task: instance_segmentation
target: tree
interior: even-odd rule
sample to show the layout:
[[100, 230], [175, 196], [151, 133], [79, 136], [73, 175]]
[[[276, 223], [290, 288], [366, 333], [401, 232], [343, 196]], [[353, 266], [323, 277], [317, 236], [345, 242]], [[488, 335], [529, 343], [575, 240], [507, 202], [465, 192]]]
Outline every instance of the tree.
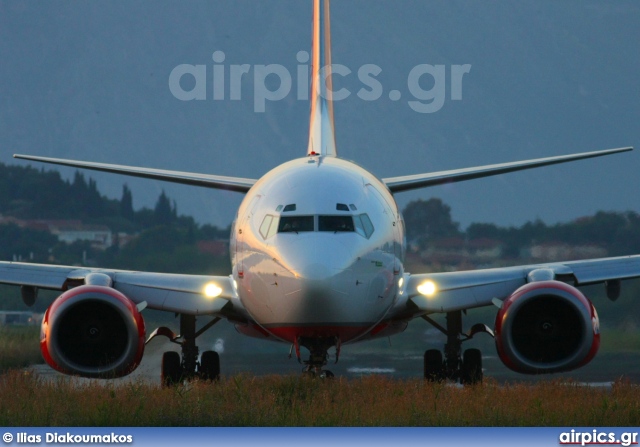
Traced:
[[603, 245], [610, 245], [614, 243], [617, 234], [627, 226], [628, 217], [621, 213], [599, 211], [593, 216], [580, 219], [573, 223], [575, 243], [587, 243]]
[[486, 223], [472, 223], [467, 229], [466, 233], [469, 240], [480, 239], [499, 239], [502, 235], [503, 231], [494, 224]]
[[[35, 230], [28, 228], [22, 228], [14, 224], [2, 224], [0, 227], [0, 259], [5, 260], [32, 260], [38, 262], [48, 262], [49, 250], [58, 243], [57, 237], [46, 231]], [[13, 259], [15, 255], [16, 259]]]
[[154, 217], [156, 225], [168, 225], [175, 221], [177, 214], [175, 202], [174, 201], [173, 207], [169, 198], [168, 198], [163, 190], [159, 197], [154, 209]]
[[450, 237], [460, 237], [459, 224], [452, 221], [450, 207], [444, 204], [441, 199], [433, 198], [426, 201], [421, 199], [409, 203], [403, 212], [405, 223], [407, 230], [407, 239], [412, 243], [416, 243], [423, 249], [430, 241]]
[[86, 201], [89, 205], [86, 210], [87, 212], [87, 217], [92, 218], [97, 218], [105, 216], [105, 206], [106, 202], [100, 194], [97, 188], [97, 184], [94, 179], [90, 178], [88, 184], [86, 196], [87, 197]]
[[121, 216], [128, 220], [133, 221], [134, 219], [134, 212], [132, 204], [132, 194], [130, 189], [129, 189], [127, 184], [123, 184], [123, 191], [121, 200], [120, 205], [120, 212]]

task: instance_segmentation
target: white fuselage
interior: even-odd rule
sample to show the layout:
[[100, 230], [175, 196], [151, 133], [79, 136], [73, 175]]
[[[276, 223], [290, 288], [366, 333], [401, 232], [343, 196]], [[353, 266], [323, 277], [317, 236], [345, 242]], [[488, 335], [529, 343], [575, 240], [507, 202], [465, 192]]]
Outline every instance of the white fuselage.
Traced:
[[403, 277], [404, 225], [395, 201], [384, 184], [370, 173], [353, 163], [333, 157], [311, 156], [286, 163], [274, 169], [261, 178], [247, 194], [240, 207], [231, 233], [231, 249], [233, 272], [240, 300], [258, 326], [258, 330], [283, 341], [294, 342], [299, 337], [337, 337], [342, 344], [382, 330], [381, 321], [397, 299], [399, 280]]

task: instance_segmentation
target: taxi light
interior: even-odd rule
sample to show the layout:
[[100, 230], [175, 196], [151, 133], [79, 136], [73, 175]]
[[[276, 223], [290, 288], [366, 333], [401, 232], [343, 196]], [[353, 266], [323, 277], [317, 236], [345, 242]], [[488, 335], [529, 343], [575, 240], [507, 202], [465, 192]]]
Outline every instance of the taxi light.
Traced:
[[222, 291], [220, 287], [213, 283], [209, 283], [205, 286], [204, 291], [204, 293], [206, 297], [211, 298], [215, 298], [221, 295]]
[[419, 293], [428, 297], [434, 296], [437, 291], [437, 287], [436, 285], [433, 281], [429, 280], [419, 285], [417, 289]]

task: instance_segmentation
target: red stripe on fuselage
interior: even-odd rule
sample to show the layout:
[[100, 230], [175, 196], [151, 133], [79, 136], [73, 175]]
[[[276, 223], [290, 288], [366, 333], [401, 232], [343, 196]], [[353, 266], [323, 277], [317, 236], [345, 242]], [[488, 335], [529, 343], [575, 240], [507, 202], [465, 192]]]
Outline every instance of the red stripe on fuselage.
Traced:
[[273, 335], [288, 342], [294, 343], [298, 337], [321, 338], [338, 337], [343, 344], [365, 334], [371, 329], [371, 325], [363, 326], [350, 326], [323, 325], [319, 326], [295, 326], [269, 327], [263, 328]]

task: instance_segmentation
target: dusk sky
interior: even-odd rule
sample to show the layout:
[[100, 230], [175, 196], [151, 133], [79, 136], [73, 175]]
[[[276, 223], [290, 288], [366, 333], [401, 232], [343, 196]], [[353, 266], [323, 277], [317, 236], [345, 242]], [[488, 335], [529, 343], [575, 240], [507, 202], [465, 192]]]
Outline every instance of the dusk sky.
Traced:
[[[602, 210], [640, 212], [640, 4], [635, 1], [507, 1], [344, 0], [332, 2], [333, 62], [349, 68], [351, 75], [335, 77], [335, 90], [343, 88], [352, 94], [335, 105], [338, 155], [354, 160], [380, 178], [635, 145], [634, 152], [400, 194], [395, 196], [402, 207], [416, 198], [440, 197], [452, 207], [453, 217], [463, 228], [473, 221], [515, 226], [538, 217], [548, 223], [567, 221]], [[310, 50], [312, 1], [290, 0], [84, 2], [0, 2], [0, 162], [25, 165], [10, 158], [16, 153], [255, 178], [286, 161], [306, 154], [309, 102], [297, 99], [298, 78], [298, 52]], [[132, 188], [135, 207], [152, 206], [163, 189], [176, 201], [181, 214], [193, 215], [199, 222], [228, 226], [243, 195], [87, 171], [104, 194], [119, 199], [124, 182]], [[292, 75], [292, 91], [280, 101], [266, 101], [265, 112], [256, 112], [256, 65], [280, 64]], [[206, 100], [183, 101], [175, 97], [169, 83], [171, 72], [182, 64], [206, 66]], [[408, 104], [415, 99], [409, 75], [421, 63], [444, 67], [444, 79], [440, 84], [427, 74], [420, 78], [419, 89], [444, 93], [442, 106], [432, 113], [418, 113]], [[382, 70], [376, 78], [384, 90], [379, 100], [366, 101], [356, 94], [364, 87], [357, 71], [368, 63]], [[251, 71], [242, 78], [239, 101], [230, 99], [230, 68], [248, 63]], [[214, 99], [214, 65], [225, 70], [224, 99]], [[457, 93], [452, 86], [454, 65], [471, 65]], [[74, 169], [32, 164], [60, 170], [66, 179], [73, 175]], [[184, 76], [181, 85], [184, 91], [194, 86], [194, 79]], [[223, 51], [225, 62], [214, 64], [212, 53]], [[280, 84], [272, 75], [265, 84], [274, 91]]]

